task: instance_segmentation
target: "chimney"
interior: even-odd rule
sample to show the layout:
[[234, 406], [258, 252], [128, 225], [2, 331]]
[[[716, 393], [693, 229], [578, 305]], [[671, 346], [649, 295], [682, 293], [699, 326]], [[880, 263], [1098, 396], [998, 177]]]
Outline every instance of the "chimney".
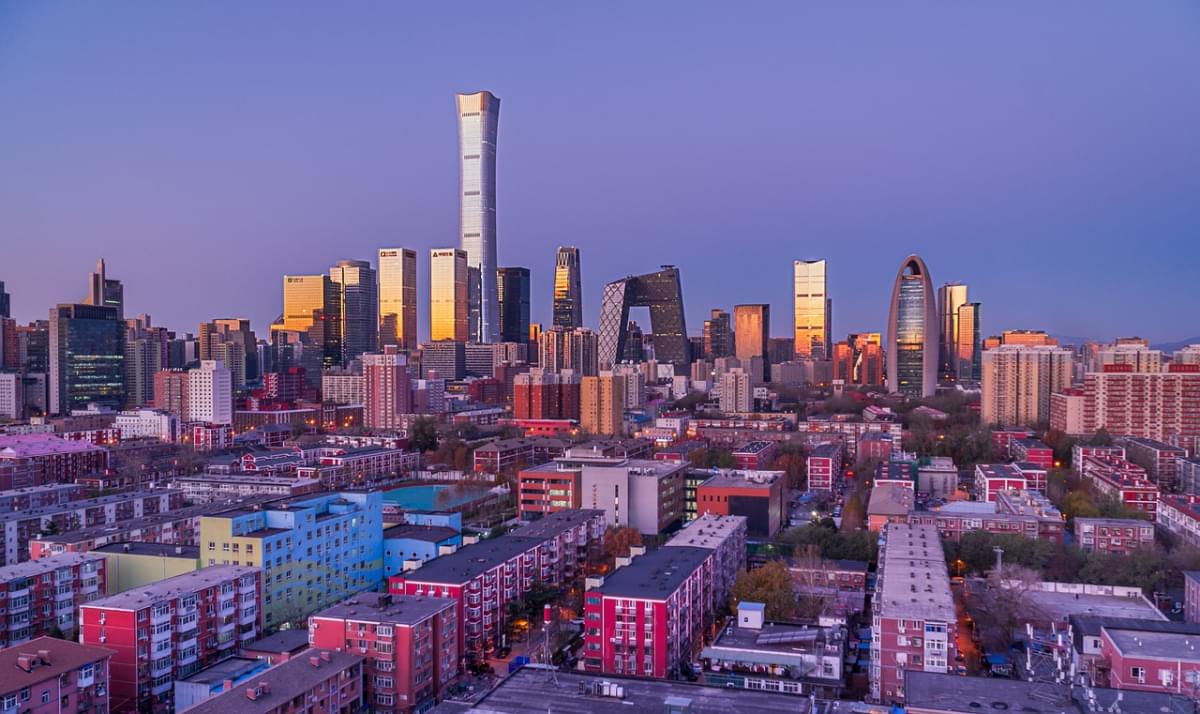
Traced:
[[320, 656], [323, 661], [327, 662], [331, 662], [331, 657], [330, 652], [326, 650], [321, 652]]
[[256, 700], [258, 696], [258, 691], [253, 687], [247, 688], [245, 693], [247, 698], [252, 701]]
[[33, 663], [30, 655], [20, 654], [17, 659], [17, 666], [23, 671], [27, 673], [32, 672], [33, 668]]
[[45, 664], [50, 664], [50, 651], [45, 649], [39, 649], [38, 652], [38, 656], [41, 662]]
[[310, 656], [309, 660], [311, 665], [315, 668], [319, 668], [321, 664], [321, 657], [314, 655], [315, 656]]

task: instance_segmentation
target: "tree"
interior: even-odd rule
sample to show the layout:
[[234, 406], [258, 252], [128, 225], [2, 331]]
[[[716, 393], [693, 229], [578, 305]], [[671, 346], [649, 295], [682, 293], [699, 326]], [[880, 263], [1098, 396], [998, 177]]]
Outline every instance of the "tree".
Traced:
[[739, 602], [757, 602], [765, 604], [765, 616], [768, 621], [784, 621], [794, 618], [797, 608], [797, 603], [793, 579], [786, 563], [782, 560], [774, 560], [754, 570], [739, 573], [733, 586], [731, 608], [735, 609]]
[[419, 417], [410, 423], [408, 431], [410, 445], [416, 450], [423, 452], [429, 452], [437, 449], [439, 444], [439, 436], [436, 421], [430, 417]]
[[793, 562], [797, 575], [792, 579], [796, 587], [796, 602], [795, 617], [804, 620], [816, 620], [826, 613], [829, 607], [836, 599], [835, 590], [829, 587], [827, 573], [829, 569], [829, 562], [821, 556], [816, 546], [806, 546], [804, 552], [795, 556]]
[[805, 487], [806, 467], [806, 459], [800, 451], [790, 450], [778, 454], [771, 468], [785, 472], [789, 489], [801, 490]]
[[710, 448], [693, 450], [688, 457], [695, 467], [700, 469], [719, 468], [731, 469], [736, 467], [737, 463], [730, 451], [722, 449]]
[[841, 529], [843, 533], [852, 533], [861, 529], [865, 526], [866, 518], [866, 509], [864, 503], [863, 497], [860, 493], [856, 491], [849, 496], [843, 508], [841, 516]]
[[967, 608], [975, 623], [975, 628], [985, 648], [992, 651], [1007, 651], [1012, 643], [1012, 633], [1031, 619], [1046, 619], [1028, 593], [1037, 588], [1040, 580], [1038, 573], [1024, 568], [1005, 566], [1002, 579], [993, 572], [987, 579], [982, 590], [975, 592], [967, 601]]
[[606, 556], [611, 559], [619, 557], [629, 557], [631, 548], [642, 545], [642, 534], [635, 528], [627, 526], [623, 527], [614, 525], [607, 528], [604, 539], [604, 547]]

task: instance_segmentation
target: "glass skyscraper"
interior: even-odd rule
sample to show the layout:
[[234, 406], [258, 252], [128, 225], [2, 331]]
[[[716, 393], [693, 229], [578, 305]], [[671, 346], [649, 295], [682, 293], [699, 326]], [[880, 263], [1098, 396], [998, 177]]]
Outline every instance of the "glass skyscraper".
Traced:
[[982, 338], [981, 315], [981, 302], [960, 304], [957, 311], [956, 344], [954, 354], [956, 366], [956, 376], [959, 381], [977, 381], [981, 379]]
[[632, 276], [606, 284], [602, 296], [599, 336], [598, 358], [600, 369], [610, 369], [626, 352], [630, 307], [649, 306], [655, 359], [661, 364], [673, 363], [676, 374], [686, 374], [691, 362], [690, 343], [687, 335], [679, 270], [674, 266], [664, 266], [661, 271], [639, 276]]
[[468, 291], [470, 302], [468, 325], [471, 341], [490, 343], [498, 341], [500, 320], [497, 288], [496, 189], [496, 155], [500, 100], [489, 92], [456, 95], [458, 115], [460, 154], [460, 247], [466, 252], [468, 265], [471, 269]]
[[582, 327], [583, 323], [582, 312], [582, 305], [580, 253], [578, 247], [565, 247], [561, 246], [557, 249], [554, 279], [553, 306], [553, 325], [567, 328]]
[[959, 308], [968, 301], [968, 287], [961, 283], [954, 282], [945, 284], [938, 289], [939, 341], [939, 369], [941, 374], [947, 377], [954, 377], [958, 369], [956, 354], [958, 347], [958, 326]]
[[529, 341], [530, 305], [530, 269], [521, 267], [499, 268], [497, 280], [500, 315], [500, 341], [505, 342], [516, 342], [525, 343]]
[[911, 254], [902, 264], [897, 274], [889, 309], [887, 356], [888, 391], [916, 398], [931, 396], [936, 392], [937, 383], [939, 339], [938, 317], [931, 280], [926, 266], [921, 258]]
[[465, 251], [451, 248], [432, 249], [430, 255], [430, 321], [431, 341], [450, 340], [464, 343], [468, 341], [468, 259]]
[[384, 345], [396, 345], [403, 349], [415, 349], [418, 343], [417, 330], [417, 259], [415, 250], [400, 248], [384, 248], [379, 250], [378, 259], [380, 341]]
[[378, 305], [378, 284], [376, 272], [368, 261], [354, 260], [342, 260], [331, 268], [329, 274], [338, 289], [342, 342], [342, 363], [346, 364], [363, 353], [376, 352], [379, 326]]
[[829, 359], [831, 355], [830, 335], [831, 329], [830, 303], [827, 293], [826, 260], [795, 260], [794, 265], [794, 349], [796, 357], [822, 359]]
[[125, 342], [126, 328], [116, 308], [101, 305], [61, 304], [50, 310], [49, 332], [50, 384], [50, 413], [65, 415], [94, 403], [115, 408], [125, 406]]

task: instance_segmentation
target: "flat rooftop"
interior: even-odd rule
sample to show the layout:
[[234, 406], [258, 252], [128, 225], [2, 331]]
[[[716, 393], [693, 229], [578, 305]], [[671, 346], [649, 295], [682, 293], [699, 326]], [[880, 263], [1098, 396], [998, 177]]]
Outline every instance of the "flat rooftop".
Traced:
[[886, 529], [886, 542], [881, 553], [877, 585], [877, 596], [874, 607], [881, 616], [947, 622], [955, 621], [956, 615], [945, 558], [938, 531], [932, 525], [889, 524]]
[[200, 546], [177, 545], [147, 542], [121, 542], [109, 544], [93, 549], [93, 553], [104, 553], [125, 554], [160, 557], [177, 558], [189, 560], [197, 560], [200, 556]]
[[784, 474], [784, 471], [741, 471], [732, 470], [720, 472], [705, 481], [702, 485], [711, 488], [735, 488], [753, 490], [769, 491]]
[[[339, 672], [358, 666], [363, 661], [363, 657], [330, 650], [313, 650], [309, 653], [318, 658], [318, 666], [314, 666], [307, 656], [291, 659], [254, 676], [251, 680], [206, 700], [186, 711], [196, 714], [227, 714], [232, 711], [241, 714], [267, 714], [287, 707], [293, 699], [306, 693], [319, 683], [338, 676]], [[246, 695], [246, 689], [252, 685], [256, 686], [261, 682], [268, 685], [268, 691], [251, 700]]]
[[234, 656], [211, 665], [182, 680], [183, 682], [205, 684], [221, 683], [227, 680], [236, 680], [254, 671], [264, 669], [267, 665], [265, 661], [256, 659]]
[[546, 539], [557, 536], [566, 531], [586, 523], [597, 517], [604, 519], [605, 511], [597, 509], [568, 509], [548, 514], [527, 524], [510, 531], [509, 535], [523, 537]]
[[51, 516], [55, 514], [89, 509], [127, 502], [143, 498], [167, 495], [174, 492], [166, 488], [137, 491], [72, 501], [57, 505], [0, 513], [0, 523], [12, 520], [31, 520], [40, 516]]
[[313, 617], [396, 624], [397, 625], [415, 625], [449, 608], [455, 607], [456, 600], [448, 598], [396, 595], [369, 592], [357, 594], [337, 604], [316, 613]]
[[1016, 464], [999, 463], [993, 463], [989, 464], [976, 464], [976, 470], [987, 478], [994, 478], [1023, 479], [1023, 474]]
[[308, 648], [308, 635], [307, 628], [299, 629], [281, 630], [273, 634], [243, 645], [243, 651], [262, 652], [274, 652], [278, 653], [291, 652]]
[[459, 532], [449, 527], [406, 524], [398, 524], [386, 528], [383, 532], [383, 539], [399, 539], [418, 540], [431, 543], [438, 543], [458, 536]]
[[[906, 703], [909, 707], [949, 712], [971, 712], [1019, 711], [1025, 714], [1084, 714], [1095, 711], [1107, 711], [1117, 703], [1121, 712], [1160, 712], [1164, 714], [1191, 714], [1194, 705], [1187, 697], [1129, 690], [1069, 688], [1041, 682], [1036, 683], [993, 677], [966, 677], [953, 674], [939, 674], [909, 670], [904, 673]], [[1097, 707], [1093, 710], [1088, 703], [1088, 692], [1094, 693]]]
[[704, 648], [700, 657], [727, 658], [732, 654], [739, 661], [760, 664], [794, 664], [801, 667], [807, 664], [804, 655], [823, 651], [827, 645], [841, 647], [846, 641], [846, 630], [841, 627], [806, 626], [782, 623], [767, 623], [760, 629], [729, 625], [719, 634], [713, 644]]
[[234, 578], [249, 574], [261, 574], [260, 568], [250, 566], [214, 565], [162, 580], [117, 594], [91, 601], [82, 606], [136, 611], [150, 606], [156, 602], [201, 590]]
[[[524, 667], [500, 682], [498, 686], [473, 705], [446, 701], [434, 710], [437, 714], [527, 714], [531, 711], [549, 711], [558, 714], [661, 714], [669, 703], [689, 705], [690, 714], [724, 714], [739, 711], [761, 714], [817, 714], [824, 709], [812, 710], [809, 698], [788, 694], [707, 686], [679, 681], [649, 680], [596, 675], [574, 672], [552, 672]], [[624, 689], [623, 699], [587, 694], [588, 688], [602, 683], [616, 683]]]
[[42, 537], [34, 537], [34, 540], [53, 543], [76, 543], [126, 531], [197, 517], [222, 514], [232, 505], [228, 502], [217, 502], [205, 504], [199, 504], [107, 524], [102, 524]]
[[602, 585], [595, 589], [605, 596], [638, 599], [663, 600], [676, 590], [712, 553], [711, 549], [688, 546], [680, 546], [660, 549], [635, 557], [629, 565], [619, 568], [606, 576]]
[[81, 553], [70, 552], [53, 555], [49, 557], [26, 561], [12, 565], [0, 567], [0, 584], [19, 578], [33, 578], [45, 574], [54, 572], [60, 569], [102, 559], [103, 556], [93, 553]]
[[1124, 618], [1162, 620], [1168, 619], [1143, 597], [1134, 598], [1121, 596], [1050, 591], [1031, 589], [1026, 592], [1026, 597], [1033, 602], [1031, 606], [1048, 618], [1060, 621], [1067, 620], [1070, 615], [1086, 615], [1109, 618]]
[[664, 545], [673, 547], [688, 546], [711, 549], [717, 548], [724, 544], [729, 538], [740, 530], [744, 533], [746, 528], [747, 518], [743, 516], [725, 516], [710, 514], [704, 514], [689, 522]]
[[871, 490], [867, 510], [868, 515], [901, 516], [911, 513], [914, 507], [915, 495], [914, 490], [901, 484], [889, 483], [874, 486]]
[[477, 543], [465, 546], [452, 554], [444, 555], [425, 563], [417, 569], [400, 575], [407, 581], [436, 583], [452, 585], [465, 583], [542, 543], [544, 539], [509, 535], [483, 540]]
[[1200, 662], [1200, 652], [1195, 647], [1198, 637], [1194, 634], [1105, 628], [1109, 637], [1124, 656], [1128, 657], [1179, 660], [1187, 662]]

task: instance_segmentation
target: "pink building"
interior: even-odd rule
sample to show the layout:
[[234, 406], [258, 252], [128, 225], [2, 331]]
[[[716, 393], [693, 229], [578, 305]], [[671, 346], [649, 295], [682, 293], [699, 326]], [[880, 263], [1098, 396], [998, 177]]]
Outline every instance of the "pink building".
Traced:
[[1015, 464], [976, 464], [975, 484], [976, 498], [981, 501], [994, 502], [998, 492], [1013, 490], [1024, 491], [1029, 487], [1020, 469]]
[[769, 441], [754, 440], [746, 443], [734, 450], [732, 454], [737, 463], [737, 468], [744, 470], [764, 470], [770, 468], [778, 451], [778, 447], [776, 443]]
[[1074, 388], [1067, 388], [1060, 392], [1052, 394], [1050, 398], [1050, 428], [1074, 436], [1084, 435], [1084, 417], [1086, 402], [1085, 390]]
[[399, 352], [395, 345], [386, 345], [383, 353], [362, 355], [364, 388], [364, 405], [363, 424], [367, 429], [391, 431], [404, 429], [404, 415], [412, 412], [409, 375], [407, 368], [407, 357]]
[[842, 458], [842, 449], [840, 444], [827, 443], [816, 446], [812, 449], [807, 459], [808, 490], [832, 491], [833, 487], [841, 480]]
[[1084, 431], [1090, 434], [1102, 428], [1116, 436], [1144, 437], [1164, 441], [1174, 435], [1189, 437], [1200, 435], [1200, 364], [1169, 364], [1165, 372], [1140, 373], [1132, 371], [1132, 365], [1105, 365], [1105, 371], [1086, 374], [1085, 381]]
[[0, 707], [0, 711], [27, 714], [106, 714], [110, 711], [108, 690], [110, 657], [115, 653], [110, 649], [85, 645], [49, 637], [41, 637], [25, 644], [0, 650]]
[[1158, 504], [1160, 491], [1157, 485], [1149, 480], [1144, 469], [1121, 458], [1100, 456], [1092, 456], [1084, 459], [1080, 467], [1081, 475], [1092, 482], [1098, 491], [1114, 498], [1127, 507], [1147, 513], [1150, 520], [1154, 522]]
[[87, 441], [66, 439], [54, 434], [35, 433], [15, 435], [0, 434], [0, 490], [5, 490], [56, 483], [73, 483], [77, 477], [105, 470], [108, 466], [108, 451]]
[[893, 434], [876, 431], [868, 431], [857, 440], [857, 448], [856, 463], [862, 463], [869, 460], [885, 462], [890, 458], [896, 440]]
[[1200, 546], [1200, 496], [1190, 495], [1170, 495], [1164, 494], [1160, 498], [1157, 510], [1156, 524], [1168, 532], [1185, 544], [1193, 546]]
[[[364, 682], [363, 657], [329, 649], [313, 649], [300, 658], [289, 660], [255, 675], [248, 680], [187, 709], [192, 714], [299, 714], [337, 714], [362, 710]], [[368, 709], [377, 712], [388, 711], [384, 709]]]
[[1048, 475], [1048, 469], [1038, 464], [1031, 462], [1019, 462], [1013, 465], [1015, 465], [1027, 482], [1027, 489], [1044, 493], [1045, 492]]
[[1082, 473], [1083, 462], [1086, 458], [1094, 456], [1109, 457], [1125, 459], [1125, 451], [1123, 447], [1119, 446], [1092, 446], [1081, 444], [1075, 444], [1072, 449], [1072, 469], [1077, 473]]
[[1188, 456], [1186, 449], [1147, 438], [1130, 437], [1121, 441], [1126, 450], [1127, 459], [1145, 469], [1149, 478], [1165, 490], [1175, 490], [1178, 480], [1177, 460]]
[[1054, 467], [1054, 460], [1053, 449], [1040, 440], [1029, 438], [1013, 439], [1008, 450], [1013, 461], [1031, 463], [1044, 469], [1048, 470]]
[[1085, 518], [1075, 517], [1074, 522], [1076, 542], [1082, 550], [1106, 553], [1127, 554], [1139, 548], [1152, 546], [1154, 542], [1154, 524], [1148, 521], [1132, 519], [1100, 518]]
[[1200, 682], [1200, 652], [1195, 649], [1196, 634], [1163, 631], [1131, 630], [1105, 627], [1101, 629], [1100, 658], [1107, 667], [1107, 681], [1100, 684], [1116, 689], [1175, 694], [1197, 698], [1196, 682]]

